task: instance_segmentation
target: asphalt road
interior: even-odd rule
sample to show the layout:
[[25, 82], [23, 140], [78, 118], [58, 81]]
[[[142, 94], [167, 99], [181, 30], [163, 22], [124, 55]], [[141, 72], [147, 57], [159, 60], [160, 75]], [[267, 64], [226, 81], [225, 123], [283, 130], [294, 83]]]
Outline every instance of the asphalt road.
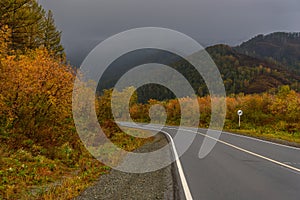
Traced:
[[[231, 200], [258, 199], [287, 200], [300, 200], [300, 149], [272, 143], [252, 138], [226, 133], [222, 133], [221, 137], [213, 149], [205, 158], [201, 159], [198, 156], [199, 150], [205, 136], [206, 130], [201, 128], [197, 134], [194, 130], [196, 129], [185, 128], [187, 134], [193, 132], [197, 136], [189, 148], [180, 158], [180, 162], [182, 166], [184, 175], [188, 186], [187, 190], [195, 200], [221, 200], [226, 199]], [[176, 133], [176, 127], [166, 127], [161, 129], [174, 137]]]

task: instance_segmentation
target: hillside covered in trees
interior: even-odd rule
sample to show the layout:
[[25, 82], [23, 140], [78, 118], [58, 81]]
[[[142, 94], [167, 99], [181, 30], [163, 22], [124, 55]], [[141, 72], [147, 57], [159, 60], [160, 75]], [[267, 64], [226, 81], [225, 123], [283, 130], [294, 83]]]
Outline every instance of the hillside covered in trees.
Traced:
[[286, 67], [278, 62], [277, 63], [271, 62], [267, 59], [253, 57], [239, 52], [234, 48], [224, 45], [215, 45], [217, 46], [208, 47], [207, 50], [212, 57], [219, 69], [222, 75], [227, 94], [234, 94], [243, 93], [247, 94], [260, 93], [265, 92], [272, 89], [275, 89], [282, 85], [289, 85], [298, 92], [300, 88], [299, 82], [300, 80], [300, 74], [295, 73], [294, 71]]
[[300, 33], [294, 33], [276, 32], [266, 35], [261, 34], [247, 41], [236, 47], [235, 46], [235, 50], [246, 55], [261, 59], [263, 59], [275, 64], [280, 65], [287, 70], [296, 72], [299, 76], [300, 72]]
[[[260, 93], [276, 89], [280, 86], [285, 85], [289, 85], [294, 91], [300, 91], [300, 68], [299, 64], [300, 52], [299, 48], [300, 42], [298, 33], [275, 33], [265, 36], [260, 35], [236, 47], [221, 44], [205, 48], [216, 64], [222, 76], [227, 94], [237, 94], [241, 93], [248, 94]], [[158, 63], [167, 65], [172, 67], [185, 76], [199, 96], [204, 96], [209, 94], [205, 84], [202, 78], [198, 73], [186, 60], [166, 51], [150, 49], [144, 49], [128, 53], [122, 56], [110, 65], [106, 71], [100, 82], [99, 91], [113, 87], [114, 85], [124, 73], [136, 66], [147, 63]], [[139, 102], [146, 102], [150, 99], [164, 100], [174, 98], [174, 96], [167, 88], [152, 84], [138, 88]], [[177, 80], [169, 80], [173, 82]]]

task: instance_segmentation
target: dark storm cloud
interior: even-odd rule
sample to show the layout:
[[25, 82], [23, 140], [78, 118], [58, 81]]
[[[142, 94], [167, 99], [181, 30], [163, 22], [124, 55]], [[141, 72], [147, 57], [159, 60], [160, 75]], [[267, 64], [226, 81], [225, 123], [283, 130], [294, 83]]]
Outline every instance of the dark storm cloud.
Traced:
[[66, 49], [67, 55], [73, 64], [79, 65], [89, 51], [100, 42], [110, 36], [125, 30], [132, 28], [150, 26], [155, 26], [169, 28], [182, 32], [192, 37], [205, 46], [218, 43], [226, 43], [231, 45], [235, 45], [260, 33], [268, 33], [276, 31], [300, 31], [300, 4], [299, 0], [288, 0], [284, 1], [280, 0], [214, 0], [40, 0], [39, 2], [47, 9], [52, 9], [58, 28], [63, 31], [62, 41]]

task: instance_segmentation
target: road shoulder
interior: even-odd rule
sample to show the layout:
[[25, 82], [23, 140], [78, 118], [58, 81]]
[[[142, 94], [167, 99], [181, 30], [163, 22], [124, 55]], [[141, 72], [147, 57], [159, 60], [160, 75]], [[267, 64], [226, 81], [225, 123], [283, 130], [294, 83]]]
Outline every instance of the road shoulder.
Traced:
[[[181, 188], [180, 182], [176, 165], [174, 163], [170, 165], [157, 171], [140, 174], [130, 173], [121, 172], [116, 170], [111, 170], [110, 174], [102, 175], [96, 183], [92, 186], [88, 188], [79, 196], [74, 199], [77, 200], [104, 199], [120, 199], [124, 200], [139, 199], [176, 199], [182, 199], [183, 195]], [[153, 142], [144, 145], [135, 151], [141, 153], [153, 151], [161, 148], [167, 144], [168, 142], [164, 134], [159, 133], [154, 136]]]

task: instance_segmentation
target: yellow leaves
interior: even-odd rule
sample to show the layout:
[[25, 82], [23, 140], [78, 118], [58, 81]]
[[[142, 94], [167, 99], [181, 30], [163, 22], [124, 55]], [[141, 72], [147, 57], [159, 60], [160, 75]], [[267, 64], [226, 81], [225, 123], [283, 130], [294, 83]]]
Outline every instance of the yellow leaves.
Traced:
[[294, 122], [298, 122], [299, 124], [300, 114], [300, 96], [295, 91], [291, 90], [286, 86], [282, 86], [279, 90], [278, 94], [273, 98], [273, 101], [269, 108], [272, 113], [273, 114], [278, 116], [279, 117], [288, 121]]
[[[230, 128], [236, 127], [238, 119], [237, 110], [241, 109], [244, 111], [243, 120], [244, 124], [248, 124], [250, 127], [263, 126], [268, 125], [275, 128], [278, 122], [283, 121], [288, 126], [295, 126], [295, 124], [299, 124], [300, 114], [300, 94], [292, 90], [287, 86], [282, 86], [276, 94], [271, 94], [267, 93], [246, 95], [242, 94], [226, 97], [226, 120], [225, 127]], [[182, 113], [182, 109], [183, 108], [189, 111], [190, 118], [186, 123], [194, 125], [198, 122], [190, 120], [194, 117], [197, 102], [195, 103], [192, 98], [186, 97], [185, 98], [173, 99], [161, 102], [156, 100], [149, 100], [148, 104], [144, 105], [139, 104], [133, 105], [130, 109], [131, 116], [136, 121], [149, 121], [148, 110], [151, 105], [159, 104], [164, 106], [166, 108], [168, 117], [167, 122], [169, 124], [179, 124]], [[216, 98], [212, 98], [209, 96], [204, 97], [198, 97], [198, 102], [200, 109], [200, 127], [206, 127], [209, 125], [211, 118], [211, 107], [212, 103], [215, 105], [219, 105], [220, 99]], [[217, 114], [225, 113], [224, 112], [225, 107], [222, 107], [222, 110], [218, 110]], [[182, 101], [182, 108], [181, 108], [178, 101]], [[297, 125], [298, 129], [299, 130], [299, 125]]]
[[42, 131], [49, 132], [48, 127], [54, 126], [59, 124], [63, 124], [64, 119], [72, 117], [71, 108], [73, 83], [74, 79], [74, 74], [69, 66], [62, 65], [60, 61], [55, 60], [44, 50], [40, 49], [29, 53], [28, 55], [22, 55], [18, 57], [12, 56], [8, 56], [2, 59], [0, 71], [0, 102], [1, 108], [0, 113], [3, 117], [5, 121], [10, 122], [15, 121], [13, 129], [23, 130], [25, 134], [33, 134], [29, 131], [44, 132]]
[[56, 98], [54, 96], [50, 96], [49, 98], [49, 102], [53, 105], [56, 105]]
[[0, 27], [0, 57], [3, 57], [7, 55], [8, 51], [8, 47], [10, 43], [10, 40], [9, 39], [11, 35], [11, 31], [8, 26], [9, 25], [2, 25], [4, 26]]

